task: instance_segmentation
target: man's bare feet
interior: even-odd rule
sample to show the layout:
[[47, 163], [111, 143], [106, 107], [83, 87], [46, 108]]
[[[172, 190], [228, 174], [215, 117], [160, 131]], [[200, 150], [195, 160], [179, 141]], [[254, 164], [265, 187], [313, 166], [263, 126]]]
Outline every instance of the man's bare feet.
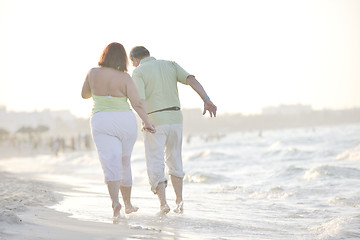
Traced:
[[164, 205], [160, 206], [160, 213], [163, 214], [167, 214], [170, 210], [170, 206], [169, 208], [168, 204], [165, 203]]
[[128, 214], [135, 212], [139, 209], [139, 208], [132, 205], [128, 206], [129, 205], [125, 205], [125, 213]]
[[176, 213], [182, 214], [183, 212], [183, 201], [182, 201], [178, 204], [177, 204], [176, 208], [174, 210], [175, 214]]

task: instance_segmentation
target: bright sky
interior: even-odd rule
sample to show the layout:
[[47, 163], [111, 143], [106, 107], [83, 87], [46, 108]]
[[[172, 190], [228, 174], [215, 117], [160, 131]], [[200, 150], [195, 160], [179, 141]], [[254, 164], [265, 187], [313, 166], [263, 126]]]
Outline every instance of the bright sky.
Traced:
[[[76, 116], [90, 116], [92, 100], [83, 100], [79, 94], [87, 71], [96, 65], [105, 46], [114, 41], [122, 43], [128, 52], [136, 45], [144, 45], [155, 58], [174, 60], [198, 78], [218, 108], [219, 114], [228, 112], [259, 113], [262, 107], [283, 104], [311, 104], [315, 109], [328, 108], [334, 109], [360, 107], [360, 0], [246, 0], [223, 1], [199, 0], [156, 0], [98, 1], [0, 0], [0, 105], [6, 105], [8, 110], [23, 111], [50, 109], [70, 109]], [[180, 87], [182, 107], [202, 107], [202, 101], [190, 87]]]

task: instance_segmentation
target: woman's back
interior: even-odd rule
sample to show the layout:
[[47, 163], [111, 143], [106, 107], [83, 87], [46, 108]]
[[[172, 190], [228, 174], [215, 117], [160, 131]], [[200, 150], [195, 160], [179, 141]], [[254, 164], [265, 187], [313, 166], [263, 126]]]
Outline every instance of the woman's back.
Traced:
[[111, 68], [105, 67], [100, 67], [98, 68], [94, 68], [90, 70], [88, 77], [89, 82], [92, 94], [98, 96], [104, 96], [123, 97], [127, 97], [126, 90], [126, 79], [130, 77], [128, 74]]
[[[147, 111], [144, 99], [141, 99], [137, 91], [135, 84], [129, 74], [127, 74], [127, 56], [124, 47], [119, 43], [114, 42], [108, 45], [104, 50], [98, 63], [99, 68], [93, 68], [88, 72], [83, 85], [81, 93], [82, 98], [87, 99], [93, 97], [94, 103], [93, 113], [98, 112], [120, 112], [125, 111], [129, 112], [130, 108], [129, 104], [127, 100], [129, 99], [132, 106], [144, 123], [144, 129], [150, 132], [155, 132], [154, 125], [148, 120]], [[102, 115], [107, 114], [109, 113], [103, 113]]]

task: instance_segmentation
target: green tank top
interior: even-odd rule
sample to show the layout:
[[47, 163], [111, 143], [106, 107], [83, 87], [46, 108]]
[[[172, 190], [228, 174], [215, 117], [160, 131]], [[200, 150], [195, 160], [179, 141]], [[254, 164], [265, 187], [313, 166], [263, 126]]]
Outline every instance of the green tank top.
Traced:
[[93, 105], [92, 114], [95, 114], [96, 112], [105, 111], [129, 111], [130, 107], [126, 97], [120, 97], [104, 96], [100, 96], [92, 95], [93, 100], [94, 104]]

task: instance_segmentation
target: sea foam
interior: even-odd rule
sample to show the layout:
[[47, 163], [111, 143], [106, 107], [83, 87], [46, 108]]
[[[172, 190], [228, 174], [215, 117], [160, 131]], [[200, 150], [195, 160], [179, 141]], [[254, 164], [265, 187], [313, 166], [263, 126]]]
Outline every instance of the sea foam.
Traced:
[[357, 146], [357, 147], [347, 150], [342, 153], [338, 155], [337, 155], [336, 159], [339, 160], [356, 161], [360, 161], [360, 145]]

